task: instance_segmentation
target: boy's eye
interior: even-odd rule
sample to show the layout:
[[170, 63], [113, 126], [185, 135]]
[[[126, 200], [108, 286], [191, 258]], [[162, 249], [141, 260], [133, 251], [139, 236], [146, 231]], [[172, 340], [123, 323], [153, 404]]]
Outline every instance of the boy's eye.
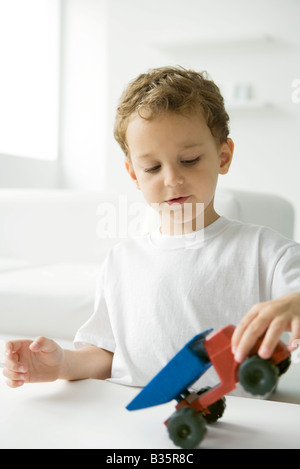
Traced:
[[184, 160], [181, 162], [185, 165], [192, 165], [196, 163], [200, 160], [200, 157], [198, 157], [188, 160]]
[[160, 169], [161, 165], [158, 165], [154, 166], [150, 168], [146, 168], [145, 171], [146, 172], [154, 173], [158, 171]]
[[[200, 156], [195, 158], [187, 160], [183, 160], [180, 162], [184, 165], [188, 166], [192, 166], [192, 165], [197, 163], [201, 159]], [[159, 171], [162, 165], [158, 164], [154, 166], [149, 168], [145, 168], [144, 171], [148, 173], [155, 173]]]

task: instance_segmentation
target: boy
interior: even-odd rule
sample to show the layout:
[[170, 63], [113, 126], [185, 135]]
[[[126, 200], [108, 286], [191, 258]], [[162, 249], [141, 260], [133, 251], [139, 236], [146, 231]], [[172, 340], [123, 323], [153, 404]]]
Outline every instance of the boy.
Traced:
[[290, 349], [300, 336], [300, 246], [267, 228], [247, 225], [220, 217], [214, 210], [214, 196], [219, 174], [226, 174], [230, 167], [235, 146], [229, 137], [228, 118], [218, 87], [203, 74], [178, 68], [160, 68], [141, 75], [126, 88], [118, 107], [115, 125], [115, 137], [125, 154], [125, 166], [130, 176], [147, 201], [159, 210], [161, 217], [160, 229], [145, 236], [119, 244], [110, 251], [102, 268], [97, 291], [94, 313], [75, 336], [76, 351], [63, 350], [52, 340], [40, 337], [34, 341], [12, 341], [8, 343], [4, 372], [9, 386], [18, 387], [28, 382], [51, 381], [59, 378], [71, 380], [88, 378], [107, 379], [126, 385], [144, 386], [181, 347], [197, 333], [212, 327], [216, 330], [229, 323], [238, 324], [232, 340], [232, 348], [237, 361], [241, 363], [259, 337], [266, 333], [258, 354], [265, 359], [270, 356], [284, 330], [291, 331]]

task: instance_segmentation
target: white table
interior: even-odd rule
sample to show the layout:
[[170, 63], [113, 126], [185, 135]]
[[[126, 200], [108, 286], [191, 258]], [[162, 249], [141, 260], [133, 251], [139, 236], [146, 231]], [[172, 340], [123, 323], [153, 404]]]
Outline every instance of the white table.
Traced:
[[[0, 448], [70, 448], [141, 449], [177, 449], [169, 439], [163, 422], [174, 412], [174, 401], [165, 405], [133, 412], [126, 411], [125, 406], [137, 393], [139, 389], [93, 380], [70, 382], [59, 381], [52, 383], [26, 385], [14, 390], [7, 387], [1, 373], [0, 382]], [[294, 366], [296, 373], [291, 373], [293, 384], [286, 395], [284, 378], [282, 382], [283, 393], [279, 389], [271, 401], [226, 396], [227, 407], [223, 419], [208, 428], [207, 434], [201, 444], [200, 448], [300, 448], [300, 404], [281, 402], [292, 398], [300, 403], [300, 389], [299, 382], [300, 364]], [[288, 374], [285, 382], [289, 383]]]

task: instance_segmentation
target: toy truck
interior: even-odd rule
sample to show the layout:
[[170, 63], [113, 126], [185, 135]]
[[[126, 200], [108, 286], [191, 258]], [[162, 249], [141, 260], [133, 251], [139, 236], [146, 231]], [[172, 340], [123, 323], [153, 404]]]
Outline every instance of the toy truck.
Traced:
[[[169, 436], [176, 446], [186, 449], [192, 449], [199, 445], [206, 432], [206, 423], [213, 423], [223, 416], [225, 408], [225, 395], [236, 389], [236, 385], [239, 381], [244, 389], [254, 395], [259, 395], [263, 396], [270, 393], [275, 388], [279, 376], [287, 370], [290, 364], [290, 353], [284, 343], [280, 341], [277, 345], [270, 359], [266, 360], [261, 358], [256, 354], [263, 339], [259, 339], [244, 362], [240, 364], [235, 361], [231, 349], [231, 339], [235, 326], [229, 325], [212, 334], [212, 328], [197, 335], [182, 348], [174, 357], [141, 391], [128, 405], [127, 409], [131, 411], [166, 403], [174, 399], [177, 401], [176, 410], [165, 423], [168, 430]], [[190, 392], [189, 388], [213, 365], [221, 381], [215, 387], [202, 389], [198, 392]]]

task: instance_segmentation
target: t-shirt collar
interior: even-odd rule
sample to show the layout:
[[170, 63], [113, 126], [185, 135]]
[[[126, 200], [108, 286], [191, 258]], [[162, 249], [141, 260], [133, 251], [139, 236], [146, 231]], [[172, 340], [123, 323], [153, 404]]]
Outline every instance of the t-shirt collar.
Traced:
[[165, 235], [161, 233], [160, 228], [158, 228], [149, 234], [149, 239], [152, 244], [159, 248], [164, 249], [192, 249], [201, 245], [213, 236], [217, 235], [228, 222], [228, 220], [224, 217], [220, 216], [216, 221], [204, 228], [197, 231], [191, 233], [173, 236], [169, 235]]

